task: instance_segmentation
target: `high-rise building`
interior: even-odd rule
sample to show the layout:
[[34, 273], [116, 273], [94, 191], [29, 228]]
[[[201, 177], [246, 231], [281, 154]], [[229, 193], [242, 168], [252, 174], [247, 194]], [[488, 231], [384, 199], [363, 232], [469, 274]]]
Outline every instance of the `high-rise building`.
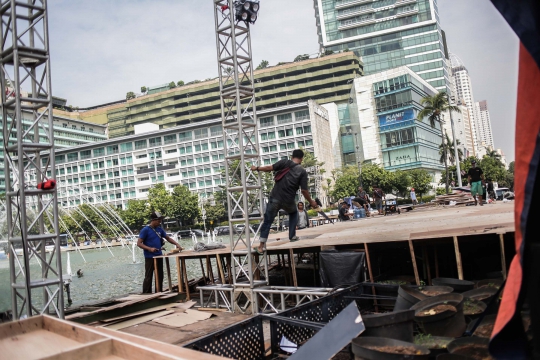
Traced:
[[314, 0], [315, 14], [321, 52], [351, 50], [361, 57], [364, 64], [364, 74], [369, 75], [404, 65], [408, 66], [437, 90], [451, 91], [450, 75], [447, 65], [448, 53], [444, 31], [440, 27], [436, 0]]
[[468, 111], [468, 114], [472, 139], [472, 155], [475, 155], [478, 151], [481, 142], [476, 117], [476, 110], [471, 79], [467, 69], [459, 57], [451, 52], [450, 56], [453, 88], [453, 94], [452, 101], [455, 103], [460, 103], [465, 105]]
[[484, 147], [488, 147], [494, 150], [494, 144], [491, 125], [490, 116], [486, 99], [475, 103], [476, 113], [476, 125], [478, 129], [479, 141]]

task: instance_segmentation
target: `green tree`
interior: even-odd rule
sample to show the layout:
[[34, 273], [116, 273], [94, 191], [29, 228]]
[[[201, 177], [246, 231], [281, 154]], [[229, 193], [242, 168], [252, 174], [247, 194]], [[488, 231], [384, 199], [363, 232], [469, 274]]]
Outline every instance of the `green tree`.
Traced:
[[508, 167], [508, 171], [513, 174], [514, 174], [515, 168], [515, 161], [513, 161], [509, 163]]
[[501, 155], [496, 151], [488, 148], [485, 156], [495, 159], [500, 161], [501, 159]]
[[184, 86], [184, 81], [181, 80], [177, 82], [177, 86], [179, 87]]
[[173, 215], [172, 202], [173, 200], [171, 195], [163, 183], [159, 183], [150, 188], [148, 195], [148, 202], [152, 211], [156, 211], [160, 212], [164, 216], [169, 216]]
[[432, 177], [427, 170], [423, 169], [414, 169], [408, 171], [410, 178], [410, 186], [414, 188], [416, 193], [418, 194], [422, 201], [422, 196], [428, 192], [432, 189], [431, 183], [432, 181]]
[[445, 186], [447, 194], [449, 191], [449, 175], [447, 159], [448, 157], [448, 150], [444, 141], [443, 128], [441, 120], [441, 114], [447, 111], [451, 112], [452, 111], [460, 113], [460, 109], [456, 106], [450, 104], [448, 94], [443, 91], [431, 96], [427, 96], [421, 99], [421, 104], [423, 108], [418, 114], [417, 119], [421, 121], [425, 118], [429, 119], [431, 127], [435, 127], [436, 122], [439, 122], [441, 130], [441, 137], [444, 155], [444, 161], [446, 173], [446, 180]]
[[176, 83], [173, 81], [171, 81], [168, 85], [169, 89], [172, 89], [177, 87]]
[[127, 202], [126, 209], [119, 212], [121, 218], [131, 230], [140, 230], [143, 226], [147, 224], [149, 220], [151, 211], [149, 206], [146, 200], [138, 200], [132, 199]]
[[371, 193], [375, 185], [384, 186], [383, 183], [386, 185], [388, 178], [387, 171], [377, 164], [366, 164], [362, 166], [362, 172], [361, 174], [363, 187], [366, 192]]
[[505, 182], [507, 174], [507, 170], [505, 169], [503, 164], [497, 159], [486, 155], [482, 159], [478, 165], [482, 170], [484, 174], [485, 179], [490, 179], [496, 182]]
[[260, 70], [268, 67], [269, 63], [267, 60], [262, 60], [260, 64], [257, 66], [256, 70]]
[[[445, 149], [448, 154], [448, 159], [453, 166], [455, 165], [455, 149], [453, 141], [449, 138], [448, 134], [445, 134], [446, 145], [445, 143], [446, 148], [442, 145], [444, 144], [439, 145], [440, 162], [444, 164], [444, 159]], [[458, 153], [459, 161], [461, 162], [463, 157], [463, 153], [461, 149], [459, 147], [458, 149]], [[459, 145], [461, 144], [459, 139], [456, 139], [456, 144]]]
[[309, 59], [309, 55], [307, 54], [302, 54], [304, 55], [299, 55], [295, 57], [294, 62], [297, 62], [307, 60]]
[[410, 173], [406, 171], [397, 170], [393, 172], [392, 181], [392, 189], [395, 190], [398, 196], [405, 197], [406, 194], [411, 184], [411, 180]]
[[199, 217], [200, 211], [198, 204], [198, 198], [197, 194], [191, 192], [187, 187], [182, 185], [178, 185], [172, 190], [171, 200], [172, 216], [184, 222], [195, 219]]
[[321, 53], [319, 57], [322, 58], [322, 57], [334, 54], [334, 51], [332, 50], [326, 49], [325, 51]]
[[211, 221], [215, 224], [221, 220], [226, 215], [226, 211], [225, 207], [222, 203], [216, 202], [214, 206], [209, 204], [204, 206], [204, 208], [206, 212], [206, 219], [207, 221]]
[[141, 89], [141, 93], [146, 93], [148, 89], [147, 88], [146, 86], [142, 86]]
[[335, 200], [357, 194], [356, 193], [359, 185], [359, 172], [357, 167], [352, 165], [348, 165], [338, 170], [334, 173], [335, 179], [334, 187], [331, 193], [331, 195]]
[[136, 96], [134, 92], [130, 91], [131, 92], [127, 92], [126, 96], [126, 100], [130, 100], [136, 98]]

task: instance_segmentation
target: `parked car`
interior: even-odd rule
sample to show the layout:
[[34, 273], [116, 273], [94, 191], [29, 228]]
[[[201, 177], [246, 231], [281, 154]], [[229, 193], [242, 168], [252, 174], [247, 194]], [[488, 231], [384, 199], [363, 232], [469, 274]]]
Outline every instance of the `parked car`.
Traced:
[[504, 199], [513, 200], [515, 196], [514, 193], [507, 188], [505, 187], [501, 187], [496, 189], [495, 190], [496, 196], [496, 200], [502, 200]]
[[218, 226], [220, 227], [216, 227], [214, 230], [216, 234], [216, 236], [222, 236], [229, 235], [230, 233], [230, 231], [229, 226]]
[[193, 229], [192, 231], [195, 235], [199, 237], [205, 235], [204, 231], [202, 230], [197, 229]]
[[178, 239], [178, 237], [180, 237], [184, 239], [189, 238], [191, 238], [191, 230], [181, 230], [176, 233]]

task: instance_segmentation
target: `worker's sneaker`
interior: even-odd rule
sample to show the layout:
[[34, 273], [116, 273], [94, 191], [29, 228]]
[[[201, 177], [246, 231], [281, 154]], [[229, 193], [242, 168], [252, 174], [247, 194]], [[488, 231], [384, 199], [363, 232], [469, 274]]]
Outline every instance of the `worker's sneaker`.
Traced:
[[296, 236], [295, 236], [289, 240], [291, 241], [289, 242], [295, 242], [299, 240], [300, 239]]

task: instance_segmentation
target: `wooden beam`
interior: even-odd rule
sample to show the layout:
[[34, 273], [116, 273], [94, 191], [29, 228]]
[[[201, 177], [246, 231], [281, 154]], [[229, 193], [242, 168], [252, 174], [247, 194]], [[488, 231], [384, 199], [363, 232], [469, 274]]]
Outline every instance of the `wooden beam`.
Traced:
[[225, 257], [228, 274], [228, 282], [229, 284], [233, 284], [232, 274], [232, 270], [231, 265], [232, 260], [230, 255], [229, 255]]
[[291, 247], [289, 250], [289, 254], [290, 260], [289, 258], [289, 263], [291, 267], [291, 272], [293, 281], [293, 285], [294, 287], [298, 287], [296, 271], [296, 266], [295, 266], [293, 250]]
[[224, 286], [225, 283], [225, 278], [223, 268], [222, 260], [219, 254], [216, 254], [216, 261], [218, 266], [218, 270], [221, 281]]
[[427, 269], [427, 271], [428, 285], [432, 286], [431, 274], [428, 251], [425, 245], [423, 247], [423, 256], [425, 265]]
[[206, 257], [207, 272], [209, 276], [211, 283], [214, 284], [215, 282], [213, 274], [213, 270], [210, 257], [208, 254]]
[[172, 291], [172, 281], [171, 272], [170, 268], [169, 257], [165, 257], [166, 268], [168, 281], [168, 289], [171, 293]]
[[183, 292], [183, 282], [182, 269], [180, 263], [180, 259], [179, 257], [175, 257], [177, 272], [178, 285], [178, 289], [179, 293]]
[[461, 256], [459, 248], [458, 238], [457, 236], [453, 236], [453, 239], [455, 251], [457, 265], [458, 277], [461, 280], [463, 280], [463, 270]]
[[189, 282], [188, 279], [186, 263], [186, 259], [184, 258], [181, 259], [182, 265], [183, 273], [186, 290], [186, 299], [189, 300], [190, 300]]
[[201, 270], [203, 279], [205, 279], [205, 284], [206, 282], [206, 276], [203, 264], [202, 258], [200, 257], [199, 256]]
[[503, 279], [506, 279], [507, 277], [507, 272], [505, 255], [504, 242], [504, 234], [499, 234], [500, 243], [501, 255], [501, 259], [502, 271]]
[[[368, 275], [371, 283], [375, 282], [374, 281], [371, 264], [369, 252], [368, 244], [364, 242], [364, 247], [367, 263], [368, 271]], [[375, 312], [379, 311], [378, 307], [378, 303], [376, 299], [374, 301], [375, 308]], [[376, 297], [376, 290], [374, 286], [371, 287], [372, 291], [372, 295]]]
[[416, 260], [413, 243], [412, 240], [409, 239], [408, 241], [410, 250], [413, 267], [415, 277], [416, 285], [420, 286], [420, 282], [418, 270]]
[[438, 278], [439, 278], [439, 269], [438, 256], [437, 247], [438, 246], [434, 245], [434, 249], [435, 265], [435, 277]]
[[154, 274], [155, 286], [156, 292], [161, 292], [161, 291], [158, 272], [157, 265], [157, 258], [154, 257], [153, 259], [154, 261]]

